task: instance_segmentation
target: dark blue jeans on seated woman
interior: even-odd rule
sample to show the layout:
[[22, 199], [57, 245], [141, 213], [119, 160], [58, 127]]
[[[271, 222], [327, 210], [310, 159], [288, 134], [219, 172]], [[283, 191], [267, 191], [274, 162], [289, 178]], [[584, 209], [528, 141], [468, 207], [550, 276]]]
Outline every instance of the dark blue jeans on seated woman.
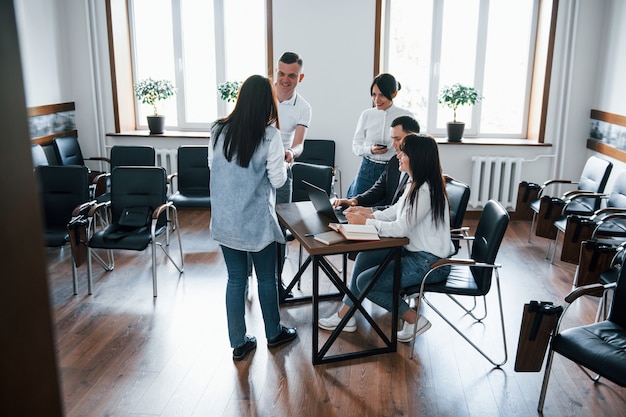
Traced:
[[[411, 252], [402, 247], [400, 289], [421, 284], [425, 275], [430, 269], [430, 265], [441, 258], [430, 253], [422, 251], [418, 252]], [[377, 269], [389, 252], [389, 248], [378, 250], [359, 252], [355, 260], [350, 288], [357, 298], [371, 281]], [[369, 300], [391, 312], [393, 305], [393, 275], [395, 261], [391, 261], [371, 289], [367, 296]], [[438, 269], [429, 276], [428, 283], [439, 282], [446, 280], [450, 270], [449, 266]], [[398, 314], [400, 318], [411, 308], [398, 294], [399, 301]], [[352, 307], [352, 302], [346, 295], [342, 301]]]
[[248, 255], [250, 255], [255, 268], [258, 286], [258, 294], [265, 326], [265, 333], [268, 340], [276, 338], [281, 331], [278, 296], [276, 265], [277, 261], [277, 245], [275, 241], [258, 252], [249, 252], [232, 249], [221, 245], [228, 273], [228, 278], [226, 290], [226, 300], [227, 318], [230, 344], [232, 348], [241, 347], [246, 341], [245, 304], [245, 290], [248, 279]]
[[386, 163], [375, 163], [364, 157], [363, 156], [359, 170], [355, 178], [351, 184], [346, 194], [346, 198], [351, 198], [370, 189], [384, 171], [386, 167]]

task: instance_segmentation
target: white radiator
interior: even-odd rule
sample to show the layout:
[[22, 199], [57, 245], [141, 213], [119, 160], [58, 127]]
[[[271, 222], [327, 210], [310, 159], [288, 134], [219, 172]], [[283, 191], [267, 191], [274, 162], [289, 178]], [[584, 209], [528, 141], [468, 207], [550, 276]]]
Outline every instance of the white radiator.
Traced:
[[518, 186], [521, 179], [521, 172], [523, 159], [514, 157], [484, 156], [476, 156], [472, 158], [473, 165], [471, 189], [470, 204], [473, 208], [483, 207], [489, 199], [494, 199], [498, 201], [507, 209], [515, 209]]
[[177, 172], [177, 149], [156, 149], [156, 165], [163, 167], [166, 169], [168, 175], [170, 175]]
[[[167, 172], [167, 176], [177, 172], [178, 169], [177, 164], [177, 149], [156, 149], [156, 165], [165, 168]], [[174, 184], [170, 184], [170, 191], [175, 192], [177, 187], [175, 187], [176, 181], [174, 180]]]

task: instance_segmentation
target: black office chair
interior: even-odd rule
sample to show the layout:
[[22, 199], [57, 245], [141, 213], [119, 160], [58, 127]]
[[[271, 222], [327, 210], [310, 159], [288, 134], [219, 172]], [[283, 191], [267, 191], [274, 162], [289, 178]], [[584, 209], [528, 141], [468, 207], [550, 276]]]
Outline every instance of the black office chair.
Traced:
[[[76, 136], [61, 136], [53, 138], [53, 145], [56, 157], [60, 165], [67, 166], [86, 166], [85, 161], [96, 161], [109, 163], [109, 159], [105, 157], [92, 157], [84, 158], [80, 145]], [[91, 186], [92, 198], [100, 195], [105, 191], [103, 187], [97, 185], [97, 178], [105, 171], [93, 170], [89, 169], [89, 179]]]
[[308, 194], [302, 182], [304, 180], [326, 191], [330, 198], [332, 194], [333, 166], [319, 165], [300, 162], [294, 162], [292, 166], [293, 183], [292, 198], [292, 202], [305, 201], [309, 200]]
[[463, 226], [463, 222], [470, 196], [470, 186], [444, 174], [444, 178], [446, 183], [446, 191], [448, 196], [450, 211], [450, 223], [451, 233], [456, 255], [460, 247], [460, 241], [466, 240], [469, 254], [471, 249], [469, 237], [469, 228]]
[[[583, 239], [597, 237], [626, 239], [626, 169], [616, 177], [610, 193], [597, 193], [588, 197], [606, 201], [606, 206], [595, 211], [589, 216], [578, 215], [574, 214], [563, 215], [553, 222], [556, 232], [551, 260], [554, 261], [559, 234], [563, 232], [567, 238], [564, 239], [561, 260], [577, 263], [580, 243]], [[566, 246], [573, 246], [573, 254], [564, 254]], [[589, 236], [581, 236], [583, 224], [588, 231]], [[573, 228], [577, 228], [579, 235], [576, 234]], [[569, 224], [570, 231], [566, 233]], [[568, 207], [564, 206], [563, 212]]]
[[[479, 220], [473, 240], [470, 259], [446, 258], [433, 264], [421, 284], [403, 289], [403, 296], [405, 300], [415, 299], [415, 307], [418, 313], [418, 319], [420, 312], [420, 304], [422, 300], [475, 349], [492, 364], [497, 367], [505, 364], [508, 358], [499, 275], [500, 264], [495, 263], [499, 248], [509, 223], [509, 215], [505, 208], [498, 202], [490, 199], [484, 207]], [[437, 293], [446, 294], [474, 320], [480, 322], [487, 317], [487, 304], [486, 297], [492, 286], [492, 280], [495, 275], [495, 279], [502, 336], [504, 359], [499, 362], [493, 359], [479, 347], [476, 343], [448, 318], [446, 313], [435, 307], [434, 303], [426, 297], [427, 293]], [[435, 283], [428, 283], [428, 278], [433, 270], [450, 265], [451, 271], [446, 281]], [[484, 309], [480, 316], [474, 311], [476, 306], [475, 299], [473, 307], [467, 308], [457, 299], [460, 297], [482, 297]], [[409, 356], [413, 357], [415, 338], [413, 338]]]
[[[128, 250], [143, 251], [150, 245], [152, 249], [152, 263], [153, 295], [157, 297], [157, 276], [156, 249], [158, 245], [179, 272], [183, 272], [184, 262], [182, 244], [180, 237], [176, 207], [172, 203], [167, 201], [166, 191], [167, 187], [166, 170], [161, 167], [130, 167], [122, 166], [114, 168], [111, 173], [111, 198], [109, 202], [103, 202], [96, 205], [91, 209], [89, 214], [92, 218], [96, 212], [110, 205], [111, 223], [101, 230], [94, 232], [89, 238], [87, 255], [88, 287], [89, 294], [92, 294], [92, 257], [95, 249], [116, 250]], [[165, 232], [165, 246], [169, 246], [171, 229], [175, 232], [179, 246], [180, 260], [178, 264], [157, 238]], [[112, 270], [114, 266], [112, 262], [105, 270]]]
[[[86, 166], [48, 166], [42, 165], [35, 168], [36, 175], [39, 187], [41, 206], [43, 219], [45, 246], [50, 247], [63, 247], [69, 240], [67, 226], [72, 216], [74, 208], [89, 201], [89, 173]], [[72, 256], [71, 262], [74, 287], [76, 291], [76, 266]]]
[[[626, 386], [626, 270], [622, 267], [618, 280], [614, 283], [604, 285], [599, 283], [576, 288], [565, 297], [566, 305], [550, 343], [548, 357], [537, 409], [542, 413], [544, 405], [550, 375], [555, 352], [577, 364], [590, 379], [597, 382], [600, 378], [604, 378], [622, 387]], [[565, 329], [561, 329], [563, 318], [573, 302], [582, 296], [602, 290], [606, 291], [613, 289], [613, 299], [607, 320]], [[592, 376], [588, 370], [597, 375]]]
[[43, 147], [39, 144], [33, 144], [31, 147], [31, 154], [33, 162], [33, 167], [50, 165], [47, 156]]
[[209, 190], [210, 172], [207, 161], [208, 153], [208, 146], [179, 146], [177, 153], [178, 171], [169, 176], [168, 182], [171, 184], [174, 178], [176, 178], [177, 191], [169, 197], [169, 201], [172, 201], [177, 208], [210, 208], [211, 204], [210, 189]]
[[[111, 172], [101, 174], [95, 178], [96, 188], [104, 191], [97, 195], [96, 199], [98, 203], [110, 201], [110, 178], [112, 170], [117, 167], [128, 166], [156, 166], [156, 152], [153, 146], [139, 145], [116, 145], [111, 148], [109, 161]], [[96, 213], [103, 226], [107, 224], [110, 220], [110, 214], [105, 210], [99, 210]]]
[[333, 176], [331, 192], [338, 195], [342, 193], [335, 193], [334, 186], [335, 182], [339, 182], [339, 188], [341, 191], [341, 173], [338, 167], [335, 166], [335, 157], [336, 145], [334, 140], [314, 139], [305, 139], [303, 146], [303, 151], [300, 156], [295, 159], [296, 162], [302, 162], [311, 164], [328, 166], [333, 167]]
[[[306, 201], [310, 200], [307, 191], [302, 182], [304, 180], [324, 190], [330, 197], [332, 192], [333, 174], [334, 170], [332, 166], [312, 164], [301, 162], [296, 162], [292, 164], [293, 183], [292, 196], [292, 202]], [[302, 246], [299, 246], [298, 265], [302, 265]], [[300, 289], [300, 281], [298, 281], [298, 289]]]
[[[591, 215], [595, 211], [599, 209], [601, 201], [593, 196], [596, 194], [604, 192], [613, 164], [607, 160], [592, 155], [587, 161], [583, 169], [580, 177], [578, 181], [563, 179], [552, 179], [543, 183], [538, 193], [538, 198], [529, 205], [533, 212], [528, 240], [530, 244], [533, 231], [540, 209], [541, 201], [543, 197], [549, 197], [547, 190], [552, 186], [558, 184], [577, 184], [577, 189], [564, 193], [560, 198], [564, 203], [566, 208], [561, 211], [563, 215], [575, 214], [584, 215]], [[552, 227], [551, 232], [543, 236], [553, 240], [557, 230]], [[585, 193], [591, 194], [590, 198], [584, 198]], [[546, 253], [547, 259], [550, 247], [549, 244]], [[550, 223], [555, 220], [554, 217]]]

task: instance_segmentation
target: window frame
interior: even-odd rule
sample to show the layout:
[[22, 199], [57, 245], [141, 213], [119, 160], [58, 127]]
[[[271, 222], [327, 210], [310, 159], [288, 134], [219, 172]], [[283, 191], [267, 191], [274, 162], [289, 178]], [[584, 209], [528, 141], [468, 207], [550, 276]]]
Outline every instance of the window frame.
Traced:
[[[471, 129], [465, 130], [474, 138], [499, 138], [504, 142], [524, 140], [530, 142], [545, 143], [545, 128], [555, 37], [557, 13], [558, 9], [558, 0], [537, 0], [533, 12], [533, 25], [530, 43], [528, 76], [529, 87], [526, 93], [523, 120], [524, 125], [522, 133], [515, 136], [493, 135], [481, 135], [476, 133], [480, 122], [480, 104], [473, 106], [472, 113]], [[374, 75], [384, 72], [389, 61], [389, 44], [390, 8], [393, 0], [376, 0], [376, 37]], [[437, 103], [437, 108], [427, 113], [427, 126], [436, 126], [436, 118], [441, 106], [437, 102], [439, 78], [431, 73], [428, 97], [429, 103]], [[482, 58], [477, 60], [474, 85], [480, 91], [483, 84], [482, 70], [484, 66], [486, 49], [486, 35], [477, 46], [477, 55]], [[435, 1], [433, 14], [435, 18], [439, 18], [439, 24], [434, 24], [433, 37], [435, 37], [433, 52], [440, 51], [440, 46], [437, 42], [437, 34], [441, 35], [442, 2]], [[479, 19], [485, 19], [489, 9], [481, 5]], [[445, 136], [440, 129], [430, 129], [435, 136]], [[487, 25], [479, 25], [479, 30], [484, 29]]]
[[[132, 49], [129, 7], [126, 0], [106, 0], [107, 29], [109, 48], [113, 106], [114, 126], [115, 133], [137, 131], [144, 127], [143, 123], [138, 126], [138, 110], [133, 88], [134, 72], [132, 61]], [[273, 69], [273, 56], [272, 0], [265, 0], [266, 20], [266, 55], [267, 75], [272, 77]], [[200, 126], [196, 123], [188, 123], [180, 127], [181, 132], [190, 131], [208, 131], [208, 127]], [[227, 103], [218, 101], [218, 111], [225, 111]], [[180, 72], [177, 71], [176, 85], [181, 85]], [[182, 106], [177, 106], [179, 114], [179, 120], [185, 120], [181, 118]], [[223, 70], [218, 67], [218, 78], [224, 75]], [[175, 100], [184, 100], [184, 93], [179, 97]]]

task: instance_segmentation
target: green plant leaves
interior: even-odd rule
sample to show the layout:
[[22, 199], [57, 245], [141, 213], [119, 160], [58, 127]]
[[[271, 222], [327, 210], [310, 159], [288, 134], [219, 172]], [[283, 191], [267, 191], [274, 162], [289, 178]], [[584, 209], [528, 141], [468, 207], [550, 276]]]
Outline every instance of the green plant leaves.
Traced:
[[218, 92], [220, 93], [220, 98], [228, 102], [232, 102], [236, 101], [239, 89], [242, 83], [243, 82], [237, 81], [225, 81], [227, 82], [220, 83], [217, 87]]
[[155, 80], [151, 78], [147, 78], [137, 82], [134, 86], [135, 94], [140, 102], [153, 106], [154, 115], [158, 115], [156, 106], [156, 102], [167, 99], [175, 94], [176, 90], [171, 81], [167, 80]]

